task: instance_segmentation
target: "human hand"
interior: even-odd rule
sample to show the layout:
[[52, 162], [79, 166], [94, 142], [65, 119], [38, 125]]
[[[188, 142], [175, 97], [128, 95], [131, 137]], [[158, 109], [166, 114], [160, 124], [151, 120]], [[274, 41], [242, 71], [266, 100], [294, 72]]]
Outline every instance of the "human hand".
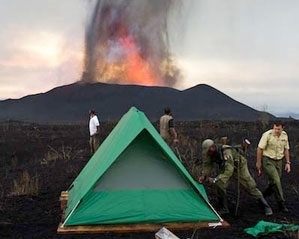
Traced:
[[262, 170], [261, 163], [259, 162], [256, 163], [256, 167], [258, 174], [258, 176], [261, 176], [262, 172]]
[[199, 184], [200, 183], [203, 183], [205, 181], [206, 177], [207, 176], [200, 176], [198, 179]]
[[291, 163], [286, 163], [285, 166], [285, 171], [288, 173], [291, 171], [290, 164]]
[[209, 183], [214, 184], [216, 183], [217, 179], [218, 178], [213, 178], [209, 177], [208, 179]]

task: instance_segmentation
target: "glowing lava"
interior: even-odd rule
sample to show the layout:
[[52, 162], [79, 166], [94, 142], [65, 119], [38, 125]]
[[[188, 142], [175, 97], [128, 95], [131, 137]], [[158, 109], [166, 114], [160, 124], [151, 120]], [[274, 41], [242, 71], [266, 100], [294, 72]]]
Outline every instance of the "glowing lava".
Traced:
[[94, 9], [90, 24], [87, 29], [86, 36], [85, 69], [83, 77], [83, 81], [92, 82], [108, 82], [124, 84], [137, 84], [149, 86], [159, 85], [162, 86], [170, 86], [174, 85], [179, 75], [179, 70], [174, 64], [169, 53], [168, 44], [167, 21], [168, 15], [176, 0], [153, 0], [149, 1], [139, 0], [121, 0], [117, 1], [105, 0], [98, 0]]

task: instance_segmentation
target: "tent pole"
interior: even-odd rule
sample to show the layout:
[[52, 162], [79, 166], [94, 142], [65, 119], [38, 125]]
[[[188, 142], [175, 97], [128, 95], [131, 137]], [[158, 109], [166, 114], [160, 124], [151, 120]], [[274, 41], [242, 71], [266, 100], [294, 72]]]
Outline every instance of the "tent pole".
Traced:
[[206, 202], [211, 208], [216, 215], [220, 218], [220, 222], [223, 222], [224, 220], [222, 218], [210, 203], [208, 200], [204, 199]]
[[224, 221], [221, 216], [220, 216], [211, 204], [205, 197], [201, 195], [201, 193], [198, 194], [203, 198], [203, 199], [210, 207], [215, 214], [220, 218], [220, 222], [223, 222]]
[[64, 221], [62, 225], [60, 226], [63, 227], [64, 227], [65, 224], [71, 215], [72, 215], [74, 211], [78, 206], [81, 201], [80, 199], [78, 202], [67, 217]]
[[[220, 218], [220, 222], [223, 222], [224, 220], [222, 218], [217, 212], [214, 208], [210, 203], [209, 201], [204, 198], [201, 194], [202, 193], [199, 193], [200, 195], [204, 200], [211, 208], [216, 215]], [[175, 146], [175, 149], [179, 157], [179, 159], [182, 163], [182, 160], [177, 146]]]

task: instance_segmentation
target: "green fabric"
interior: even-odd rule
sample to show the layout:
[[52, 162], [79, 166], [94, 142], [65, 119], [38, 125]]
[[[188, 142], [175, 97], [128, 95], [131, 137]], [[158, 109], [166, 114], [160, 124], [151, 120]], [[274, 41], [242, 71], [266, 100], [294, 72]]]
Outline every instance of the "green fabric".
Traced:
[[283, 166], [282, 164], [282, 160], [277, 160], [277, 161], [264, 156], [262, 161], [263, 167], [264, 170], [268, 178], [269, 184], [270, 185], [273, 187], [275, 195], [278, 201], [285, 201], [284, 195], [281, 182], [282, 170]]
[[66, 225], [81, 225], [104, 224], [138, 223], [165, 222], [174, 222], [205, 221], [215, 221], [219, 220], [211, 208], [207, 207], [202, 198], [198, 197], [194, 190], [144, 190], [140, 191], [118, 191], [110, 192], [92, 193], [88, 201], [82, 201]]
[[79, 174], [68, 190], [69, 197], [66, 209], [66, 218], [65, 225], [81, 225], [86, 224], [152, 222], [181, 221], [217, 221], [222, 220], [213, 210], [208, 201], [204, 187], [195, 181], [143, 113], [133, 106], [122, 118]]
[[261, 220], [253, 227], [244, 229], [245, 232], [255, 237], [272, 233], [287, 231], [294, 231], [299, 230], [299, 226], [298, 225], [290, 224], [281, 224], [270, 222], [265, 221]]

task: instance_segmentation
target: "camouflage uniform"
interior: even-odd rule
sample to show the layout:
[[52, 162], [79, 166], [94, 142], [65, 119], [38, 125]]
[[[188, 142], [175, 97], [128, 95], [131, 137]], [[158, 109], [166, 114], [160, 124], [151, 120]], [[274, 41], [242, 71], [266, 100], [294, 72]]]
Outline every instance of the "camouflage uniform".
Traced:
[[[263, 198], [261, 191], [256, 187], [256, 182], [252, 177], [248, 169], [247, 165], [247, 161], [245, 157], [244, 157], [234, 149], [229, 146], [225, 145], [223, 146], [218, 146], [217, 153], [212, 157], [208, 155], [204, 155], [203, 164], [202, 175], [207, 177], [211, 176], [212, 171], [214, 163], [218, 164], [220, 169], [218, 176], [217, 174], [215, 185], [218, 196], [222, 197], [226, 197], [226, 190], [229, 184], [229, 182], [232, 177], [239, 180], [239, 182], [248, 193], [257, 199]], [[221, 155], [221, 150], [223, 151], [223, 155]]]
[[[256, 183], [250, 174], [247, 166], [247, 162], [246, 158], [233, 147], [226, 145], [215, 145], [213, 140], [207, 138], [202, 144], [203, 157], [202, 174], [199, 181], [202, 182], [208, 178], [208, 181], [214, 183], [216, 187], [216, 191], [218, 198], [220, 207], [219, 212], [221, 214], [225, 214], [229, 212], [228, 207], [227, 198], [227, 194], [226, 190], [229, 184], [230, 179], [233, 178], [237, 179], [241, 186], [251, 195], [258, 200], [264, 209], [265, 215], [272, 215], [273, 213], [271, 208], [267, 202], [264, 198], [260, 190], [256, 187]], [[213, 167], [215, 163], [219, 165], [219, 173], [215, 178], [211, 178]]]

